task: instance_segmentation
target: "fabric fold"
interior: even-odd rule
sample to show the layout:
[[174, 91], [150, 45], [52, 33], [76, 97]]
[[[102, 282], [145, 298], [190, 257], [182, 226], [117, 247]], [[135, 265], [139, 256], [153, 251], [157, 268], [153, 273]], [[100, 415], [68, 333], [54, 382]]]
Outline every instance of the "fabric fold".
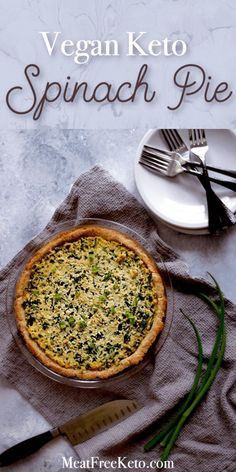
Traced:
[[[125, 456], [134, 460], [145, 460], [147, 464], [152, 460], [159, 460], [160, 448], [144, 454], [143, 445], [174, 413], [179, 402], [190, 389], [197, 363], [197, 348], [194, 334], [180, 312], [180, 308], [190, 315], [200, 330], [204, 345], [204, 358], [206, 362], [211, 352], [217, 322], [216, 317], [203, 302], [193, 294], [198, 286], [210, 293], [214, 290], [207, 279], [191, 277], [187, 266], [175, 252], [160, 239], [155, 224], [140, 203], [119, 183], [100, 167], [96, 166], [81, 176], [72, 187], [69, 194], [56, 211], [45, 229], [22, 249], [0, 273], [0, 330], [1, 334], [0, 351], [1, 372], [24, 397], [54, 426], [59, 424], [102, 403], [118, 398], [135, 398], [143, 407], [124, 422], [76, 447], [81, 459], [88, 459], [92, 456], [99, 456], [101, 460], [111, 460], [119, 456]], [[33, 250], [63, 224], [74, 225], [82, 218], [97, 218], [114, 221], [128, 227], [143, 237], [153, 251], [160, 255], [164, 261], [164, 271], [168, 270], [172, 282], [175, 301], [174, 313], [168, 337], [159, 351], [142, 370], [119, 384], [110, 384], [102, 388], [93, 390], [85, 390], [59, 384], [44, 376], [33, 368], [25, 358], [14, 341], [8, 326], [6, 304], [13, 281], [23, 262]], [[236, 399], [235, 376], [236, 345], [235, 306], [227, 300], [227, 324], [228, 336], [226, 353], [222, 368], [208, 395], [183, 430], [171, 455], [176, 472], [187, 472], [191, 471], [206, 472], [230, 471], [236, 458], [234, 454], [235, 448], [236, 426], [234, 412]], [[100, 468], [103, 472], [108, 469]]]

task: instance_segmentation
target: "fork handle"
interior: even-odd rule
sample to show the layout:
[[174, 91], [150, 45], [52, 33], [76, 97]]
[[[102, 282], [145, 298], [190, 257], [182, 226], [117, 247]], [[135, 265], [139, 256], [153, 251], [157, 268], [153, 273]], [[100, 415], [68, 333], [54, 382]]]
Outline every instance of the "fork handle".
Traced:
[[223, 169], [210, 166], [207, 165], [207, 170], [210, 170], [214, 172], [221, 173], [221, 174], [236, 178], [236, 171], [231, 170], [227, 170]]
[[[230, 170], [228, 170], [211, 166], [207, 165], [206, 166], [207, 170], [210, 171], [208, 170], [225, 175], [231, 177], [236, 178], [236, 171]], [[191, 162], [187, 162], [187, 165], [193, 168], [196, 166], [199, 167], [201, 167], [201, 163], [199, 162], [193, 162], [189, 161]]]
[[208, 222], [209, 232], [212, 234], [216, 234], [225, 227], [232, 226], [235, 222], [235, 217], [233, 213], [227, 208], [221, 200], [212, 189], [211, 186], [208, 175], [207, 170], [204, 165], [202, 166], [203, 174], [197, 177], [205, 189], [206, 193], [207, 202], [208, 208]]
[[[225, 180], [216, 179], [208, 175], [210, 182], [212, 182], [227, 188], [233, 191], [236, 191], [236, 182]], [[201, 175], [200, 173], [185, 167], [184, 170], [185, 173], [188, 173], [192, 175], [197, 175], [195, 176], [201, 177], [202, 173]], [[200, 177], [199, 180], [201, 180]]]
[[210, 177], [209, 176], [210, 181], [225, 187], [233, 191], [236, 191], [236, 182], [229, 181], [225, 180], [221, 180]]

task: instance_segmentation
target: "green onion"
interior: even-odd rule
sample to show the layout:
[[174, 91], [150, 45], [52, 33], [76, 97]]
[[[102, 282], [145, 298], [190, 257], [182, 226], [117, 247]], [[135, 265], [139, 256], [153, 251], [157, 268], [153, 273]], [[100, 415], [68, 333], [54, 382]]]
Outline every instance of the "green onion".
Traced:
[[55, 293], [54, 295], [54, 299], [57, 301], [61, 300], [62, 298], [62, 294], [58, 293]]
[[67, 324], [63, 321], [59, 323], [60, 330], [61, 329], [65, 329], [66, 325]]
[[87, 324], [85, 321], [80, 321], [79, 324], [79, 328], [82, 329], [86, 328]]
[[198, 331], [195, 325], [191, 319], [185, 314], [184, 314], [183, 310], [180, 310], [182, 313], [188, 320], [192, 326], [195, 332], [197, 340], [198, 346], [198, 366], [196, 372], [194, 381], [191, 389], [186, 399], [175, 418], [174, 419], [171, 423], [168, 428], [168, 432], [166, 435], [162, 436], [163, 438], [160, 443], [161, 446], [165, 447], [170, 439], [171, 438], [174, 426], [178, 423], [178, 421], [182, 414], [191, 402], [194, 396], [198, 386], [199, 381], [201, 376], [202, 370], [203, 354], [202, 341]]
[[112, 272], [109, 272], [105, 274], [103, 278], [104, 281], [106, 281], [110, 279], [112, 274], [110, 273]]
[[72, 326], [72, 328], [75, 324], [75, 318], [71, 316], [72, 317], [69, 317], [68, 321], [70, 326]]
[[129, 321], [131, 325], [134, 325], [136, 320], [135, 319], [135, 318], [131, 312], [127, 310], [125, 313], [125, 314]]
[[32, 290], [32, 294], [36, 296], [39, 295], [39, 290]]
[[222, 292], [217, 282], [211, 274], [209, 274], [215, 283], [220, 299], [220, 312], [218, 307], [214, 301], [209, 297], [202, 293], [198, 293], [213, 309], [218, 315], [220, 320], [220, 323], [217, 332], [217, 334], [212, 352], [207, 366], [207, 369], [203, 378], [203, 383], [208, 378], [212, 369], [215, 360], [217, 355], [217, 353], [221, 343], [223, 330], [224, 328], [224, 300]]
[[[162, 462], [166, 461], [180, 433], [182, 428], [190, 416], [195, 410], [207, 393], [211, 386], [221, 366], [224, 355], [226, 344], [225, 312], [224, 299], [223, 294], [217, 282], [211, 274], [209, 274], [215, 283], [220, 302], [219, 306], [208, 296], [202, 293], [199, 294], [211, 307], [215, 311], [219, 318], [219, 323], [215, 340], [206, 371], [202, 379], [200, 386], [197, 385], [201, 374], [199, 363], [201, 366], [202, 345], [200, 337], [198, 338], [196, 326], [194, 330], [198, 341], [198, 366], [193, 385], [185, 401], [177, 415], [171, 423], [143, 447], [147, 451], [153, 448], [158, 442], [165, 447], [160, 459]], [[189, 320], [193, 327], [195, 325]], [[198, 381], [195, 379], [199, 376]]]
[[[192, 387], [185, 401], [179, 411], [177, 415], [167, 427], [165, 428], [157, 435], [146, 444], [145, 443], [144, 450], [147, 451], [153, 449], [156, 445], [166, 437], [168, 438], [170, 433], [172, 429], [177, 423], [182, 414], [190, 403], [194, 395], [198, 385], [202, 370], [203, 353], [202, 344], [201, 338], [197, 329], [195, 325], [191, 319], [186, 315], [184, 315], [188, 320], [193, 328], [196, 335], [198, 347], [198, 365]], [[164, 446], [165, 444], [160, 443]]]
[[204, 297], [218, 315], [220, 320], [216, 338], [211, 355], [209, 360], [208, 367], [202, 381], [201, 385], [197, 391], [194, 399], [190, 406], [184, 411], [175, 428], [170, 438], [160, 459], [164, 461], [168, 458], [171, 451], [175, 442], [179, 435], [182, 428], [190, 416], [195, 410], [202, 400], [208, 391], [212, 384], [220, 368], [223, 358], [225, 350], [226, 342], [226, 333], [224, 319], [225, 316], [224, 301], [223, 295], [218, 284], [212, 276], [216, 286], [220, 299], [220, 307], [213, 302], [211, 298], [204, 295]]
[[139, 297], [135, 296], [133, 304], [133, 307], [136, 308], [138, 304], [138, 298]]
[[[213, 279], [216, 285], [219, 294], [221, 298], [220, 297], [221, 304], [221, 308], [220, 313], [218, 307], [214, 301], [203, 293], [199, 293], [199, 294], [213, 309], [218, 315], [220, 319], [220, 323], [218, 328], [216, 337], [215, 341], [209, 361], [207, 367], [206, 371], [203, 377], [201, 386], [207, 381], [212, 369], [217, 356], [218, 349], [219, 349], [222, 338], [222, 333], [224, 321], [224, 309], [222, 309], [222, 293], [215, 279], [211, 276]], [[162, 446], [166, 446], [172, 435], [173, 430], [172, 432], [171, 430], [164, 438], [160, 443]], [[174, 419], [178, 420], [179, 416], [177, 415], [178, 416]], [[176, 424], [177, 421], [172, 422]]]
[[99, 271], [99, 267], [97, 265], [93, 265], [95, 266], [92, 266], [92, 273], [97, 274]]
[[222, 341], [221, 348], [219, 352], [217, 361], [207, 381], [203, 383], [195, 398], [193, 402], [187, 409], [183, 414], [176, 427], [173, 434], [164, 451], [161, 456], [160, 460], [165, 461], [168, 457], [175, 442], [183, 426], [189, 417], [196, 408], [200, 403], [211, 386], [217, 374], [222, 362], [225, 350], [226, 342], [226, 332], [225, 327], [222, 334]]

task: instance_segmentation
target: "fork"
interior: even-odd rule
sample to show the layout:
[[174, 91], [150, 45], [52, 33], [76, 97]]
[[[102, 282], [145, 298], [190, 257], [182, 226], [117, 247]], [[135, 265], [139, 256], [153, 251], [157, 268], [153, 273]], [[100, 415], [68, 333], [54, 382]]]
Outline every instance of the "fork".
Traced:
[[[144, 145], [141, 156], [142, 158], [143, 164], [147, 163], [152, 160], [155, 161], [155, 164], [163, 164], [168, 166], [168, 176], [173, 177], [183, 172], [188, 173], [193, 175], [197, 175], [196, 171], [191, 172], [196, 166], [201, 168], [201, 164], [199, 162], [191, 161], [187, 161], [183, 158], [181, 154], [174, 151], [168, 151], [156, 148], [148, 145]], [[236, 191], [236, 182], [229, 181], [225, 180], [216, 179], [210, 176], [209, 177], [210, 181], [223, 186], [233, 191]], [[199, 170], [198, 174], [203, 174]], [[176, 160], [178, 162], [172, 162]]]
[[228, 209], [218, 197], [212, 189], [207, 170], [205, 161], [205, 157], [208, 150], [208, 146], [205, 131], [200, 129], [190, 129], [189, 132], [190, 148], [193, 154], [199, 158], [202, 163], [203, 177], [200, 178], [205, 187], [208, 205], [209, 219], [209, 228], [210, 232], [214, 233], [223, 228], [235, 223], [235, 216]]
[[139, 159], [139, 163], [153, 171], [157, 173], [162, 174], [169, 177], [174, 177], [182, 173], [188, 173], [194, 175], [201, 175], [201, 171], [184, 168], [181, 164], [182, 159], [180, 153], [159, 150], [153, 155], [143, 150]]
[[[217, 233], [222, 227], [234, 224], [235, 220], [235, 216], [223, 203], [215, 193], [212, 189], [210, 183], [207, 171], [202, 163], [203, 176], [202, 174], [197, 176], [199, 180], [205, 189], [206, 193], [208, 210], [208, 222], [209, 232], [213, 234]], [[189, 160], [188, 148], [182, 139], [177, 130], [161, 130], [163, 136], [170, 150], [179, 152], [185, 160]]]
[[[189, 154], [188, 153], [188, 149], [186, 145], [183, 141], [177, 130], [173, 129], [167, 130], [160, 130], [163, 135], [164, 139], [168, 145], [169, 149], [178, 151], [178, 152], [182, 154], [185, 160], [189, 162], [189, 165], [193, 165], [200, 166], [202, 165], [198, 162], [193, 162], [190, 158]], [[219, 168], [207, 165], [206, 164], [207, 169], [221, 174], [235, 178], [236, 178], [236, 171]], [[144, 145], [148, 148], [155, 150], [155, 148], [153, 148], [147, 145]]]

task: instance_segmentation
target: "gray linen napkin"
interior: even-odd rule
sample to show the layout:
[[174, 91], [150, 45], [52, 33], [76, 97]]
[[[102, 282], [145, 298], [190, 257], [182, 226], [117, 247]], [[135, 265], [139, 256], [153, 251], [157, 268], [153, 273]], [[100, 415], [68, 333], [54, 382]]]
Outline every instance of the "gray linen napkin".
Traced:
[[[216, 317], [197, 296], [192, 295], [193, 287], [198, 284], [207, 291], [213, 290], [206, 280], [190, 278], [187, 266], [181, 261], [177, 254], [162, 241], [157, 234], [156, 227], [144, 208], [138, 202], [121, 184], [113, 180], [109, 174], [99, 167], [95, 167], [80, 177], [73, 186], [68, 196], [57, 210], [46, 228], [19, 253], [0, 273], [0, 331], [1, 335], [0, 350], [1, 372], [15, 387], [53, 426], [100, 404], [118, 398], [136, 398], [142, 406], [140, 410], [122, 423], [76, 447], [81, 459], [88, 459], [92, 456], [99, 456], [101, 460], [111, 460], [120, 456], [128, 459], [149, 461], [158, 459], [160, 452], [159, 447], [149, 453], [143, 453], [143, 445], [170, 417], [178, 403], [190, 388], [197, 362], [195, 335], [180, 313], [180, 308], [190, 315], [197, 325], [203, 337], [205, 360], [209, 357], [214, 339], [216, 324]], [[174, 318], [170, 333], [164, 345], [153, 360], [142, 370], [125, 382], [101, 389], [91, 390], [83, 390], [58, 384], [38, 373], [23, 357], [9, 331], [6, 312], [6, 296], [9, 280], [19, 268], [28, 253], [55, 230], [58, 224], [84, 217], [109, 219], [130, 227], [148, 241], [151, 248], [161, 255], [170, 274], [174, 286], [175, 304]], [[176, 472], [202, 472], [235, 471], [235, 448], [236, 426], [234, 414], [236, 399], [235, 379], [236, 375], [235, 364], [236, 353], [235, 307], [227, 301], [227, 315], [228, 333], [227, 348], [222, 368], [208, 395], [181, 433], [171, 457], [174, 462]], [[101, 466], [100, 471], [112, 470]]]

